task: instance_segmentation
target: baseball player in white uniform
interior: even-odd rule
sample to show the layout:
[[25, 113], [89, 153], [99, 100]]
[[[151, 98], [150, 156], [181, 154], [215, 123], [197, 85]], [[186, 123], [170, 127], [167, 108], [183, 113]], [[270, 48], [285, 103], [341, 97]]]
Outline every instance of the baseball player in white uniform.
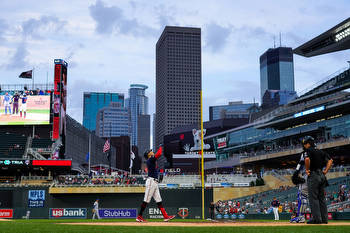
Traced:
[[93, 207], [93, 215], [92, 219], [95, 219], [96, 215], [98, 219], [100, 219], [99, 212], [99, 199], [98, 199], [94, 202]]

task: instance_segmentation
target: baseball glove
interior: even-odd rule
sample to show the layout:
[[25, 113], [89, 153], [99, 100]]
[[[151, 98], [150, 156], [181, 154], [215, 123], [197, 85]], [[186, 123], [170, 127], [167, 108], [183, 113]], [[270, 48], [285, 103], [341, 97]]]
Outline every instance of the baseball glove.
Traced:
[[292, 178], [291, 178], [294, 185], [297, 185], [305, 183], [305, 179], [299, 176], [299, 171], [295, 171], [292, 176]]

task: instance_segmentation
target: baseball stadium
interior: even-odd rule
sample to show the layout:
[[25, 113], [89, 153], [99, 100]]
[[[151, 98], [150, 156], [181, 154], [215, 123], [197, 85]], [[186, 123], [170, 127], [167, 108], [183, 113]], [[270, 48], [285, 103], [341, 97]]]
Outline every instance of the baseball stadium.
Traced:
[[[86, 232], [270, 232], [349, 232], [350, 225], [350, 67], [335, 72], [317, 84], [301, 93], [287, 104], [263, 111], [255, 112], [247, 122], [220, 121], [203, 124], [207, 131], [205, 136], [198, 136], [198, 129], [194, 131], [190, 125], [164, 137], [164, 145], [155, 154], [150, 150], [144, 155], [149, 172], [147, 177], [141, 157], [143, 153], [130, 146], [130, 140], [123, 137], [106, 140], [95, 135], [66, 113], [67, 79], [68, 64], [63, 60], [55, 58], [54, 83], [49, 85], [35, 84], [31, 87], [26, 85], [1, 85], [0, 104], [0, 232]], [[330, 154], [334, 164], [327, 172], [328, 185], [325, 189], [328, 219], [322, 224], [305, 224], [312, 217], [310, 205], [301, 201], [299, 189], [291, 180], [303, 152], [301, 140], [307, 136], [312, 139], [316, 147]], [[350, 45], [349, 29], [350, 18], [293, 50], [295, 54], [307, 57], [348, 49]], [[153, 196], [156, 201], [143, 201], [150, 179], [157, 183], [160, 193]], [[153, 168], [149, 163], [152, 158], [158, 159], [163, 166], [159, 176], [149, 175]], [[185, 153], [181, 154], [187, 135], [193, 139]], [[135, 166], [129, 168], [130, 150], [136, 155]], [[302, 216], [304, 221], [292, 221], [300, 211], [301, 205], [304, 209]], [[202, 148], [192, 153], [190, 148]], [[271, 205], [277, 199], [278, 206]], [[278, 211], [278, 220], [273, 212]], [[195, 142], [197, 136], [199, 144]]]

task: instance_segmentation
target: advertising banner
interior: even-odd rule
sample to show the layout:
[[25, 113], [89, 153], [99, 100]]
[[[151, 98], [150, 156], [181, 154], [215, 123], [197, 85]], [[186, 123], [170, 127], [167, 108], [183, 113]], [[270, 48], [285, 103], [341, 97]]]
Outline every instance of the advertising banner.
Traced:
[[40, 207], [44, 207], [45, 199], [45, 190], [29, 190], [28, 193], [28, 207], [33, 208]]
[[87, 209], [85, 208], [50, 208], [49, 213], [49, 218], [53, 218], [58, 219], [58, 218], [63, 219], [86, 219], [87, 217]]
[[137, 209], [99, 209], [99, 214], [101, 218], [110, 218], [117, 219], [132, 218], [132, 219], [137, 217]]
[[0, 218], [13, 218], [13, 209], [0, 209]]

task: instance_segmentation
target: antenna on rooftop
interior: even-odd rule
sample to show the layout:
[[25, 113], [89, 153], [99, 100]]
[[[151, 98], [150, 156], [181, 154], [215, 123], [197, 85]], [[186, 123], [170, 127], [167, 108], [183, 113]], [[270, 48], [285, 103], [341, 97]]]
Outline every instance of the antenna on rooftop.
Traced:
[[273, 40], [274, 42], [273, 45], [274, 43], [274, 48], [276, 48], [275, 41], [275, 36], [273, 36]]
[[282, 47], [281, 42], [281, 31], [279, 34], [280, 46], [281, 47]]

